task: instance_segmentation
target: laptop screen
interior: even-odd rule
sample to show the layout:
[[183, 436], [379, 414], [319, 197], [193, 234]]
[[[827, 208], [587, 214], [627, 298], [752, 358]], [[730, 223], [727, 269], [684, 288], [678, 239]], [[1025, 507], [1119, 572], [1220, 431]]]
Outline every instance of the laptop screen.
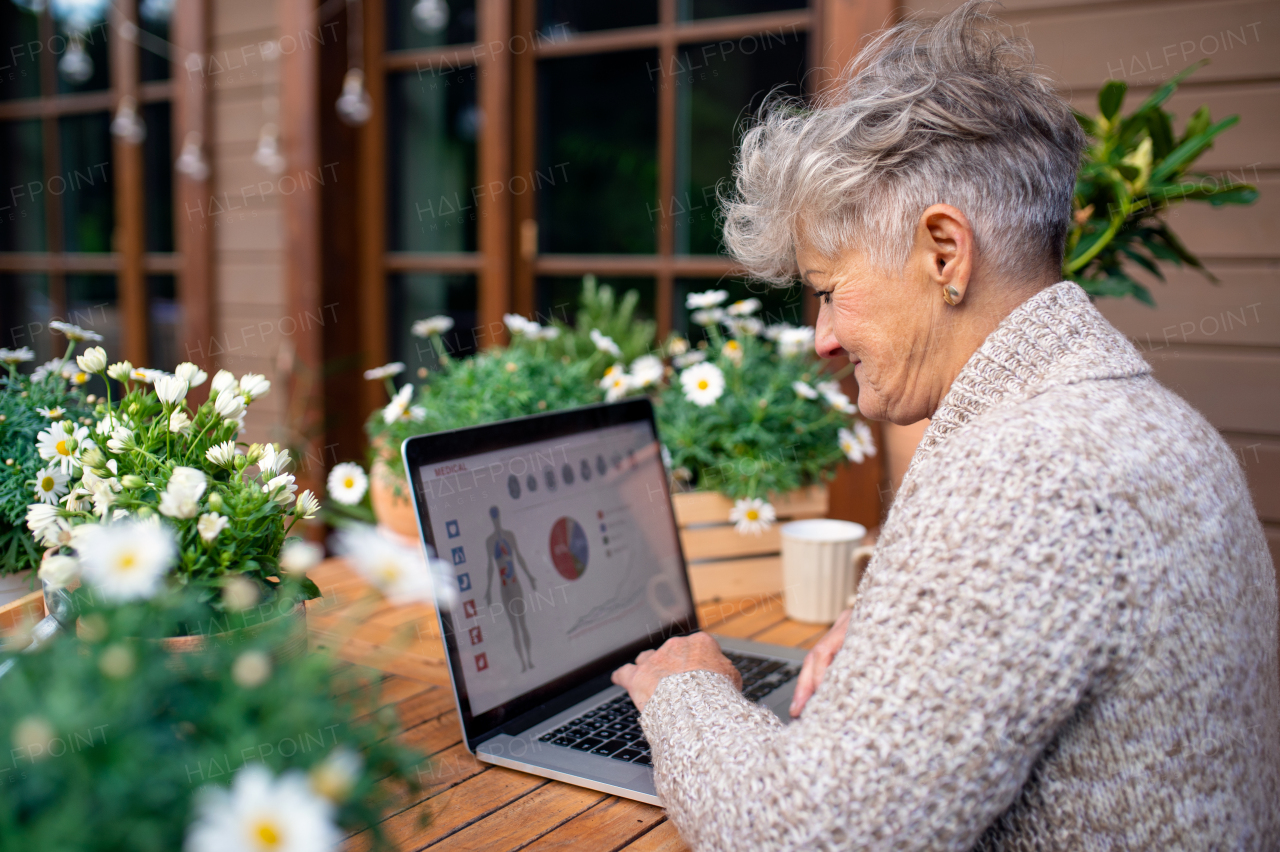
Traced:
[[414, 468], [413, 454], [406, 451], [431, 542], [451, 570], [456, 597], [446, 625], [456, 684], [474, 718], [555, 684], [618, 651], [669, 633], [672, 625], [689, 622], [694, 614], [666, 488], [666, 476], [651, 416], [603, 425], [579, 420], [581, 428], [532, 441], [528, 424], [544, 418], [510, 421], [508, 431], [487, 426], [488, 444], [506, 444], [443, 460], [426, 458]]

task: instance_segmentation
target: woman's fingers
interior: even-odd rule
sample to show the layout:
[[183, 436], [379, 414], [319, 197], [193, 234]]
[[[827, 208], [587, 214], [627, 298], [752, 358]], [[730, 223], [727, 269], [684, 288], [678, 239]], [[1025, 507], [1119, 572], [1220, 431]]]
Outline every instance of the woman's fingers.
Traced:
[[645, 650], [638, 655], [635, 661], [636, 665], [642, 664], [656, 653], [654, 650]]
[[798, 717], [822, 680], [828, 667], [843, 644], [852, 610], [846, 609], [839, 617], [831, 628], [805, 657], [789, 711], [793, 719]]
[[614, 684], [622, 687], [628, 690], [631, 682], [634, 678], [637, 668], [635, 664], [626, 664], [613, 672], [611, 679]]

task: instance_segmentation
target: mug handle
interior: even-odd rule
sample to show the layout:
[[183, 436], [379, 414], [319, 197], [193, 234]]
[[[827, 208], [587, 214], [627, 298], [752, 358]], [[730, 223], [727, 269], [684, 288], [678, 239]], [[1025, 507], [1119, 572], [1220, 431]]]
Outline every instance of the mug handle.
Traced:
[[864, 545], [854, 550], [850, 559], [856, 575], [855, 590], [847, 599], [845, 604], [846, 608], [851, 608], [857, 600], [857, 587], [861, 582], [862, 574], [874, 553], [874, 546]]

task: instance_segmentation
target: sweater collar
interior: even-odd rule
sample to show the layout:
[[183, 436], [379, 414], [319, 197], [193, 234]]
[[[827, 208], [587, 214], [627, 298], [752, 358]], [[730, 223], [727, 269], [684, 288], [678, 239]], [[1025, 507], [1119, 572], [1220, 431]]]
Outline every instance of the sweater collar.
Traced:
[[912, 467], [939, 446], [954, 431], [997, 405], [1010, 405], [1033, 397], [1051, 387], [1098, 379], [1125, 378], [1149, 374], [1152, 370], [1133, 345], [1102, 316], [1082, 288], [1073, 282], [1064, 281], [1043, 290], [1013, 310], [989, 336], [961, 370], [934, 415], [913, 458]]

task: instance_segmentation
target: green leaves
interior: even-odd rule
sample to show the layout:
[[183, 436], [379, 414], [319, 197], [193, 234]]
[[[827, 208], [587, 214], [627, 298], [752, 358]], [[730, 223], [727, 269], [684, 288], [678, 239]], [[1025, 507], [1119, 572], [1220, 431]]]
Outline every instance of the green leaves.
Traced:
[[1092, 296], [1131, 297], [1153, 305], [1151, 293], [1124, 270], [1131, 263], [1162, 280], [1160, 261], [1195, 267], [1211, 281], [1217, 281], [1167, 227], [1164, 217], [1171, 206], [1184, 201], [1206, 201], [1214, 206], [1253, 203], [1259, 195], [1255, 186], [1188, 172], [1196, 160], [1211, 147], [1215, 139], [1239, 121], [1235, 115], [1214, 123], [1206, 106], [1192, 114], [1180, 138], [1175, 134], [1173, 116], [1162, 108], [1181, 81], [1205, 63], [1201, 62], [1182, 71], [1157, 89], [1128, 116], [1119, 114], [1127, 89], [1123, 81], [1108, 81], [1099, 92], [1099, 117], [1091, 118], [1077, 114], [1078, 121], [1092, 141], [1077, 178], [1074, 220], [1069, 231], [1063, 276], [1075, 278]]

